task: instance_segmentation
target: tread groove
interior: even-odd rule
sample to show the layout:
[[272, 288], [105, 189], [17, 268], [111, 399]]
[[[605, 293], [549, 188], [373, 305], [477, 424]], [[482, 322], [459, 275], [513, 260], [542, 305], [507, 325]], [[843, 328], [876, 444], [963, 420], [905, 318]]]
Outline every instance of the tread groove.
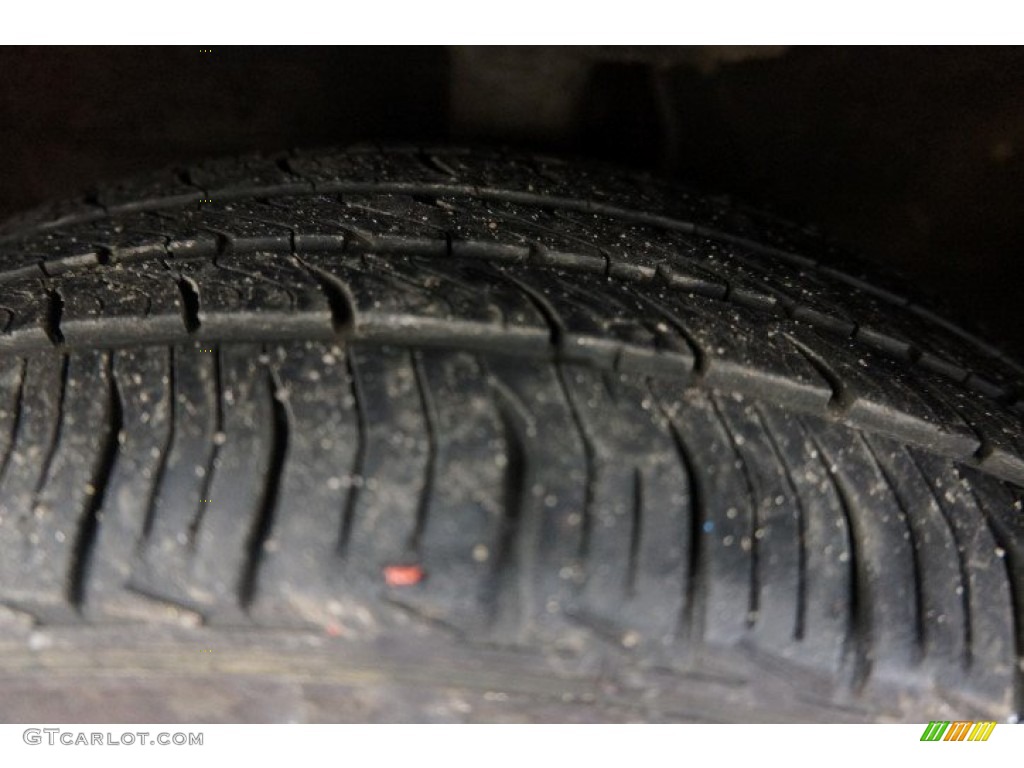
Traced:
[[119, 387], [114, 374], [114, 353], [110, 352], [107, 356], [109, 426], [102, 441], [99, 453], [100, 458], [91, 482], [93, 490], [83, 517], [79, 522], [72, 550], [67, 597], [74, 609], [80, 612], [86, 593], [86, 579], [99, 523], [98, 514], [102, 508], [109, 482], [119, 454], [119, 439], [123, 424], [123, 410]]
[[257, 591], [259, 570], [265, 544], [272, 530], [276, 513], [279, 507], [280, 484], [288, 452], [290, 419], [286, 402], [280, 396], [282, 386], [273, 369], [268, 367], [267, 376], [272, 415], [271, 420], [271, 450], [265, 482], [256, 516], [246, 544], [246, 558], [238, 589], [239, 603], [246, 612], [251, 606]]
[[567, 404], [572, 421], [576, 429], [582, 446], [585, 466], [584, 495], [580, 524], [581, 528], [577, 554], [585, 576], [587, 572], [586, 567], [590, 552], [590, 544], [593, 522], [593, 509], [596, 479], [596, 456], [593, 442], [586, 428], [579, 406], [568, 385], [563, 364], [557, 361], [554, 367], [561, 392]]
[[735, 435], [719, 406], [716, 397], [712, 396], [708, 399], [712, 409], [724, 433], [728, 436], [728, 442], [738, 469], [742, 478], [751, 513], [749, 536], [750, 550], [749, 597], [746, 624], [750, 628], [755, 625], [759, 616], [761, 583], [760, 582], [760, 540], [758, 534], [761, 527], [761, 511], [749, 467], [737, 444]]
[[357, 428], [357, 445], [350, 471], [350, 483], [342, 510], [336, 552], [343, 557], [347, 553], [355, 520], [355, 516], [363, 481], [363, 475], [366, 458], [367, 445], [369, 437], [363, 390], [358, 368], [354, 358], [353, 350], [346, 350], [346, 364], [354, 406]]
[[44, 330], [47, 337], [54, 346], [60, 346], [64, 344], [64, 336], [61, 327], [61, 323], [64, 310], [64, 300], [60, 291], [54, 288], [47, 290], [47, 306], [44, 321]]
[[636, 588], [641, 544], [643, 533], [643, 511], [644, 499], [643, 476], [640, 468], [634, 468], [633, 475], [633, 501], [631, 511], [631, 524], [628, 559], [626, 571], [625, 590], [626, 594], [631, 597], [636, 594]]
[[436, 479], [436, 467], [438, 455], [438, 439], [437, 432], [438, 416], [425, 371], [424, 372], [421, 352], [415, 351], [411, 355], [414, 375], [423, 412], [428, 446], [422, 489], [418, 500], [414, 526], [410, 536], [410, 540], [407, 548], [412, 552], [419, 553], [434, 494], [434, 487]]
[[155, 520], [157, 501], [166, 472], [168, 461], [175, 437], [175, 427], [177, 419], [177, 406], [176, 361], [175, 348], [171, 345], [168, 349], [168, 358], [166, 390], [168, 394], [167, 434], [161, 447], [156, 469], [153, 476], [153, 481], [145, 507], [142, 526], [136, 546], [137, 555], [144, 551], [145, 545], [152, 532]]
[[796, 617], [793, 636], [796, 641], [804, 639], [807, 608], [807, 553], [806, 549], [807, 513], [799, 492], [792, 479], [792, 469], [787, 462], [775, 436], [767, 426], [761, 407], [756, 404], [751, 413], [765, 435], [775, 459], [783, 469], [782, 475], [794, 501], [797, 513], [797, 532], [798, 540], [797, 557], [798, 583], [796, 599]]
[[64, 412], [67, 383], [69, 371], [69, 357], [66, 353], [61, 358], [61, 371], [59, 377], [60, 382], [57, 397], [57, 406], [55, 412], [55, 423], [34, 491], [33, 498], [38, 499], [44, 487], [50, 473], [50, 469], [61, 437], [64, 419]]
[[693, 373], [697, 376], [702, 376], [708, 372], [708, 354], [690, 331], [671, 311], [654, 298], [645, 295], [631, 286], [630, 294], [653, 309], [666, 320], [669, 325], [680, 334], [688, 347], [693, 358]]
[[902, 522], [909, 537], [912, 567], [914, 578], [914, 607], [915, 643], [919, 657], [919, 661], [924, 659], [927, 655], [928, 636], [925, 612], [924, 579], [920, 539], [910, 522], [909, 513], [902, 495], [899, 491], [889, 471], [880, 460], [873, 445], [861, 434], [857, 432], [857, 439], [865, 449], [874, 466], [884, 479], [896, 504]]
[[676, 455], [688, 479], [688, 486], [691, 497], [690, 541], [687, 564], [686, 594], [677, 624], [679, 634], [686, 630], [691, 643], [700, 642], [703, 634], [703, 623], [701, 615], [706, 599], [705, 549], [702, 543], [704, 532], [706, 502], [702, 481], [696, 470], [695, 460], [677, 424], [665, 404], [648, 383], [648, 390], [666, 420]]
[[510, 284], [523, 293], [548, 324], [551, 344], [556, 350], [562, 350], [566, 330], [565, 325], [558, 312], [547, 298], [534, 288], [520, 280], [508, 274], [500, 268], [493, 268], [491, 273]]
[[206, 504], [203, 500], [209, 498], [209, 494], [213, 481], [214, 472], [217, 465], [220, 448], [217, 436], [222, 435], [224, 428], [224, 395], [222, 369], [222, 352], [220, 347], [215, 347], [213, 354], [213, 373], [214, 411], [213, 438], [200, 484], [199, 501], [188, 527], [187, 538], [191, 549], [195, 549], [197, 543], [199, 531], [205, 517], [207, 509]]
[[336, 335], [340, 337], [347, 337], [352, 335], [356, 332], [357, 324], [357, 316], [355, 301], [347, 285], [332, 273], [313, 265], [293, 254], [296, 261], [312, 276], [323, 292], [330, 309], [332, 326]]
[[10, 435], [3, 458], [0, 462], [0, 484], [5, 478], [11, 458], [15, 452], [17, 439], [21, 424], [23, 396], [28, 365], [27, 359], [20, 358], [19, 376], [14, 403]]
[[870, 651], [872, 640], [872, 627], [867, 580], [866, 565], [859, 541], [864, 532], [858, 518], [853, 512], [852, 503], [842, 478], [835, 473], [832, 459], [801, 418], [796, 420], [821, 460], [826, 475], [836, 491], [848, 533], [850, 594], [848, 604], [848, 619], [849, 629], [844, 647], [847, 655], [853, 655], [852, 682], [855, 689], [859, 689], [867, 682], [873, 666]]
[[961, 603], [963, 607], [964, 623], [964, 647], [962, 663], [965, 670], [972, 666], [974, 633], [973, 629], [971, 608], [972, 602], [971, 585], [968, 568], [964, 555], [964, 547], [956, 528], [953, 524], [948, 512], [938, 499], [931, 481], [913, 452], [901, 445], [901, 451], [907, 456], [910, 463], [928, 488], [936, 506], [939, 510], [946, 527], [955, 543], [956, 557], [960, 579], [961, 595]]
[[494, 619], [496, 623], [503, 617], [515, 617], [509, 619], [520, 638], [526, 627], [528, 618], [533, 616], [533, 599], [534, 557], [537, 544], [537, 532], [529, 510], [528, 492], [532, 472], [524, 426], [529, 424], [529, 417], [517, 397], [492, 375], [488, 374], [490, 384], [506, 444], [507, 456], [503, 484], [503, 513], [492, 573], [492, 581], [496, 592], [494, 602]]
[[200, 298], [198, 285], [193, 279], [182, 274], [177, 282], [182, 304], [182, 320], [187, 333], [191, 335], [196, 333], [201, 328], [200, 314]]
[[832, 395], [828, 403], [828, 409], [842, 412], [849, 408], [853, 401], [854, 397], [841, 376], [820, 356], [803, 344], [788, 334], [783, 335], [789, 341], [800, 355], [815, 369], [828, 384], [832, 391]]

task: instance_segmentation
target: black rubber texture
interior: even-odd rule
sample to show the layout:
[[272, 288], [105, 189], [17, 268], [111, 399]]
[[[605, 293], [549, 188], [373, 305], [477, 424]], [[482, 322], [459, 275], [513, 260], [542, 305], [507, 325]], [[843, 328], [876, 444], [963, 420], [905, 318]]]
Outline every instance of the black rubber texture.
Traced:
[[[103, 668], [97, 632], [108, 625], [144, 628], [188, 620], [205, 639], [274, 630], [318, 638], [342, 667], [351, 648], [366, 646], [384, 674], [409, 675], [402, 649], [421, 648], [426, 690], [522, 688], [506, 714], [436, 704], [391, 710], [402, 719], [600, 719], [919, 720], [943, 716], [1012, 718], [1024, 708], [1024, 431], [1021, 366], [916, 302], [848, 270], [842, 254], [801, 229], [641, 177], [543, 159], [451, 150], [367, 148], [216, 163], [95, 191], [85, 198], [32, 212], [0, 228], [0, 567], [2, 677], [12, 684], [47, 668], [45, 632]], [[534, 685], [494, 657], [552, 666]], [[477, 665], [447, 673], [441, 659], [463, 653]], [[338, 717], [389, 719], [371, 707]], [[486, 676], [485, 655], [509, 674]], [[299, 674], [305, 661], [263, 675]]]

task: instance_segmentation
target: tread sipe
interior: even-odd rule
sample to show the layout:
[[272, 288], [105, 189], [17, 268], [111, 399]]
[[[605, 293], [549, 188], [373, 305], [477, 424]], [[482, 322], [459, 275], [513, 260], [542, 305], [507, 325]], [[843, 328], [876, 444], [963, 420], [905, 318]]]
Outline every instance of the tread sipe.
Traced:
[[[8, 691], [0, 715], [10, 720], [72, 719], [631, 720], [911, 720], [1016, 717], [1024, 708], [1024, 368], [894, 287], [863, 276], [854, 262], [808, 231], [639, 176], [541, 158], [451, 150], [358, 148], [213, 163], [94, 191], [84, 198], [36, 210], [0, 226], [0, 678]], [[222, 697], [207, 711], [186, 704], [213, 680]], [[99, 690], [144, 703], [128, 713], [95, 701]]]

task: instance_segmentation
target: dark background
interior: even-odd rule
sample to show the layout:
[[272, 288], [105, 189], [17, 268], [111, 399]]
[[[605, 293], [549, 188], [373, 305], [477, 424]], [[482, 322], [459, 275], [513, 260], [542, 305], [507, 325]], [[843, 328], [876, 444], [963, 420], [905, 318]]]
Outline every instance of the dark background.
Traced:
[[384, 139], [492, 143], [606, 159], [671, 175], [711, 192], [721, 192], [820, 228], [871, 261], [896, 269], [1019, 356], [1024, 352], [1024, 323], [1019, 322], [1024, 273], [1021, 257], [1024, 213], [1024, 49], [706, 47], [644, 48], [231, 48], [212, 47], [212, 54], [193, 48], [0, 48], [0, 217], [54, 197], [69, 196], [94, 182], [219, 155]]

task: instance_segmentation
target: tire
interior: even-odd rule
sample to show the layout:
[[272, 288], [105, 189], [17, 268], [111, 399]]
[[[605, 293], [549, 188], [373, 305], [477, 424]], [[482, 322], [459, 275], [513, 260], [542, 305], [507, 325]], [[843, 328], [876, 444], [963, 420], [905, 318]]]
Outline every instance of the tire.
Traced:
[[452, 150], [358, 149], [216, 163], [116, 186], [9, 221], [0, 231], [3, 326], [0, 352], [0, 717], [8, 721], [621, 721], [792, 721], [1012, 719], [1024, 708], [1024, 434], [1021, 365], [892, 288], [862, 276], [854, 263], [810, 232], [642, 177], [544, 159]]

